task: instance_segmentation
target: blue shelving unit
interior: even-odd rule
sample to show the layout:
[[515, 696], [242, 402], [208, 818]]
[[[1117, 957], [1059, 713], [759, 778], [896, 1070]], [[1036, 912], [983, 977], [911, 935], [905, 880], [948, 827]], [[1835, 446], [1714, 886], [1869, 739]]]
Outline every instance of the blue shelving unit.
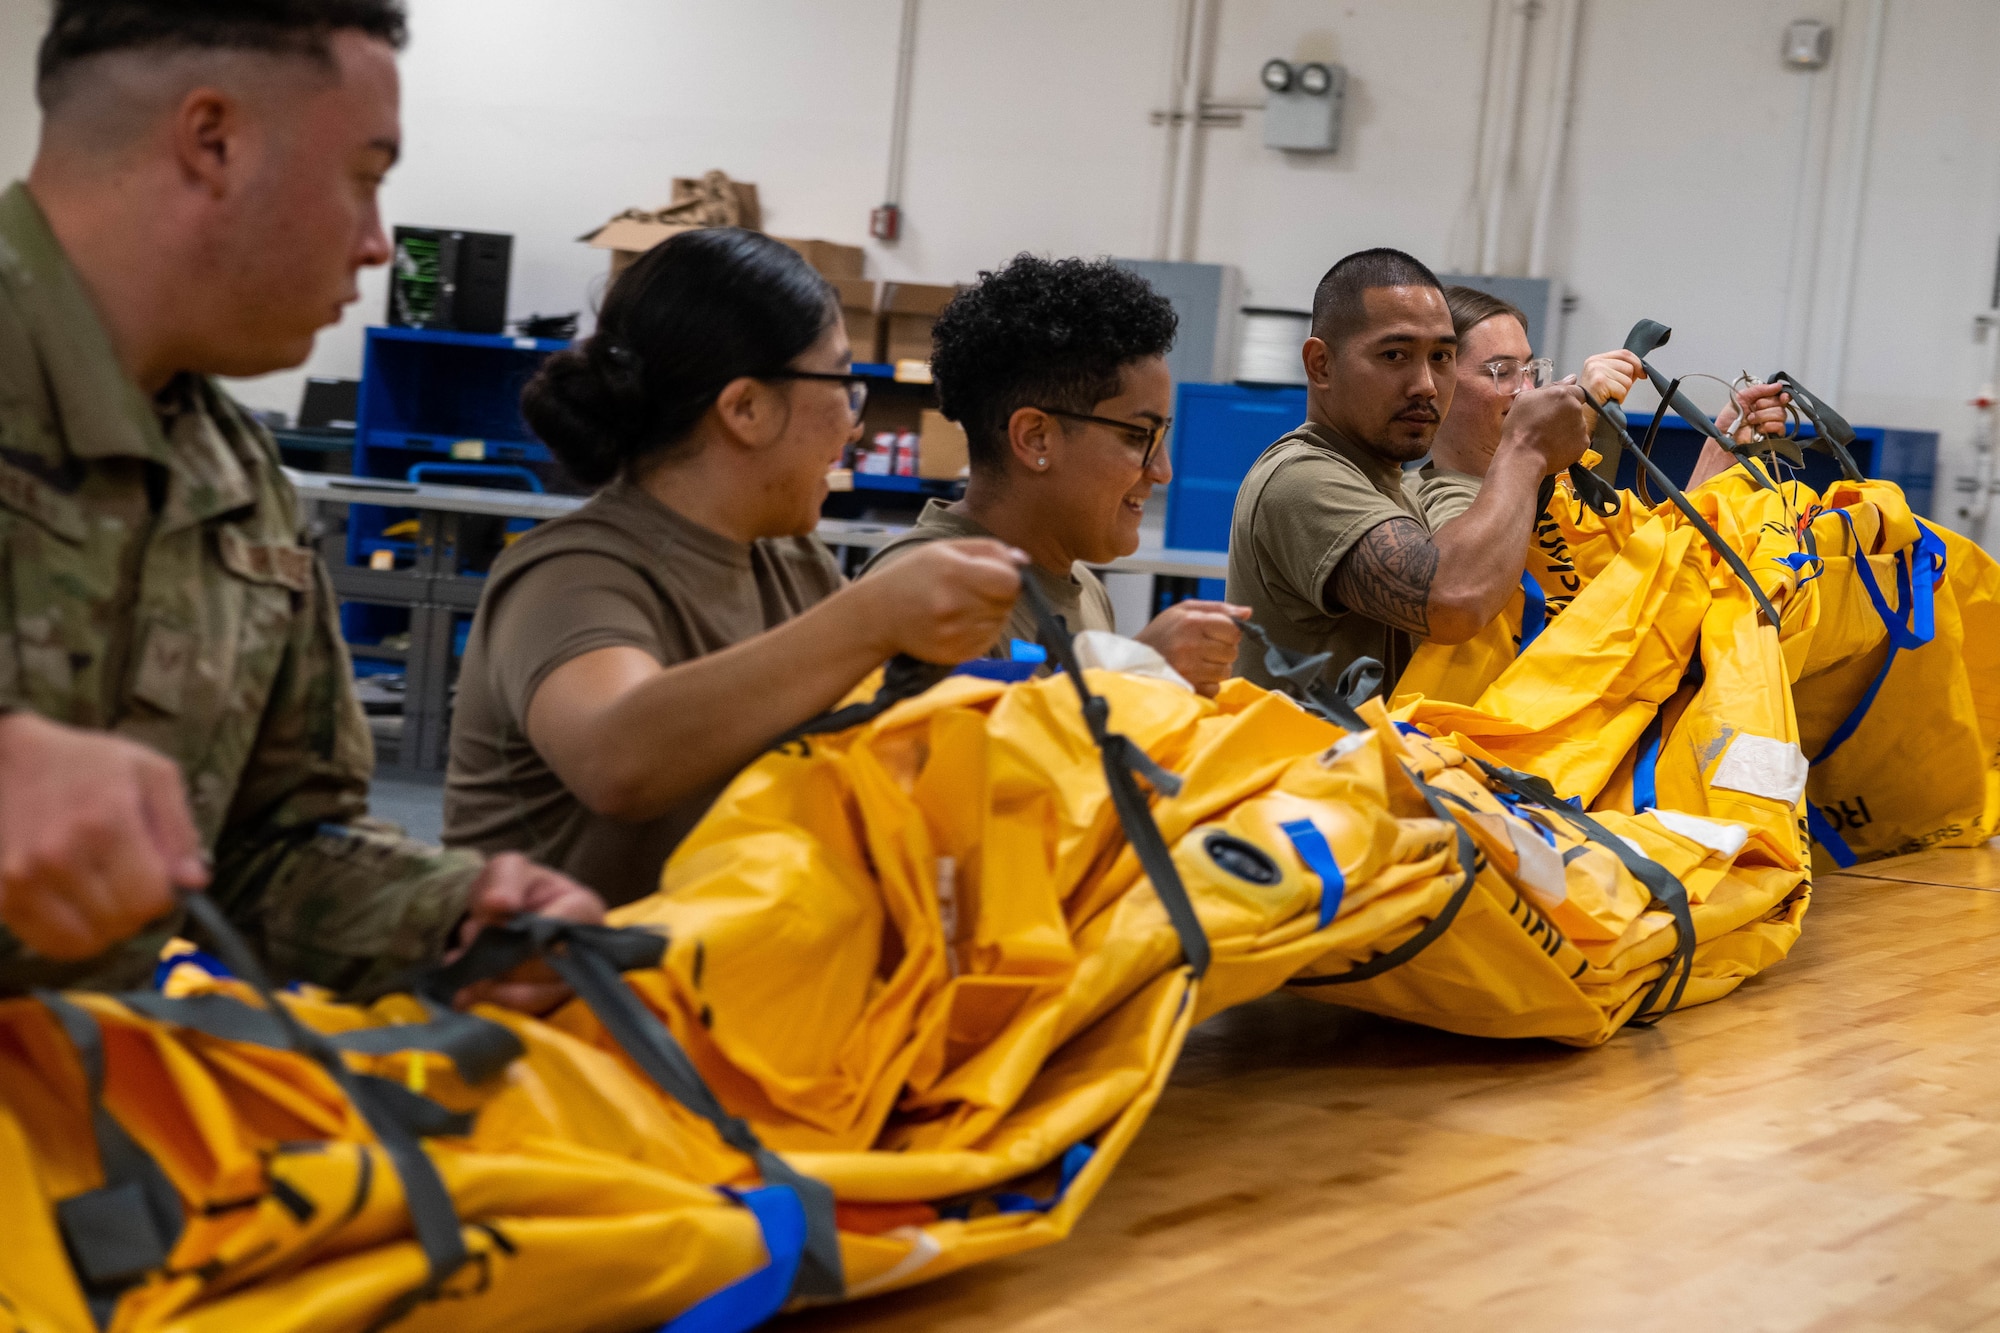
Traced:
[[[548, 355], [570, 344], [556, 340], [379, 326], [366, 329], [352, 468], [353, 475], [406, 481], [413, 467], [456, 460], [508, 464], [527, 468], [553, 482], [560, 468], [521, 418], [520, 392]], [[386, 550], [405, 568], [415, 556], [415, 544], [385, 531], [414, 517], [414, 511], [374, 506], [353, 506], [348, 519], [347, 559], [365, 565], [376, 552]], [[405, 628], [409, 613], [393, 608], [352, 604], [343, 608], [343, 627], [351, 643], [365, 647]]]
[[[870, 475], [857, 473], [852, 478], [853, 491], [848, 493], [865, 497], [871, 493], [886, 497], [894, 495], [924, 499], [932, 497], [952, 499], [960, 493], [961, 483], [952, 479], [931, 479], [915, 477]], [[897, 381], [894, 364], [853, 362], [850, 370], [857, 376], [898, 386], [893, 392], [930, 394], [929, 382]], [[835, 516], [842, 516], [836, 500], [828, 507]], [[894, 505], [899, 502], [884, 498], [883, 505]]]
[[[1222, 551], [1227, 549], [1234, 502], [1241, 482], [1259, 455], [1272, 443], [1306, 419], [1306, 395], [1303, 388], [1184, 383], [1177, 390], [1174, 428], [1169, 437], [1174, 476], [1168, 487], [1164, 542], [1171, 548]], [[1224, 580], [1201, 580], [1200, 597], [1215, 599], [1224, 596]]]

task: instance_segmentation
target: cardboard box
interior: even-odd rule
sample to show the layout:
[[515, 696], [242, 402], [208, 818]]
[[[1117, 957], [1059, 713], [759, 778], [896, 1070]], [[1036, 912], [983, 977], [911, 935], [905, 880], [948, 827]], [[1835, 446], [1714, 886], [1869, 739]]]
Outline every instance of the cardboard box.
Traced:
[[908, 360], [928, 361], [931, 355], [931, 328], [936, 318], [958, 293], [957, 286], [893, 282], [885, 284], [880, 308], [884, 327], [882, 360], [892, 363]]
[[931, 479], [953, 479], [964, 475], [969, 465], [969, 452], [966, 434], [961, 426], [945, 417], [935, 409], [925, 409], [922, 414], [918, 450], [918, 476]]
[[773, 237], [798, 252], [817, 270], [828, 279], [859, 279], [863, 276], [865, 254], [862, 248], [818, 239], [802, 239]]
[[855, 362], [877, 362], [879, 358], [881, 340], [880, 297], [880, 284], [861, 278], [834, 278], [829, 280], [839, 294], [843, 318], [852, 349], [852, 357]]
[[612, 251], [611, 275], [614, 279], [641, 254], [679, 232], [714, 226], [739, 226], [761, 231], [761, 208], [755, 183], [733, 181], [720, 171], [712, 171], [699, 178], [674, 178], [671, 203], [657, 210], [628, 209], [579, 239], [593, 247]]

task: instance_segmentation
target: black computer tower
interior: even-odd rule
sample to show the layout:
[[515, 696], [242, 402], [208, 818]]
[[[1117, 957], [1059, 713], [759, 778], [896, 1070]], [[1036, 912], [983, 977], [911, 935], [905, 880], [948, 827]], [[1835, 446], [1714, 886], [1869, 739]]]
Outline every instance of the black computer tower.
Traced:
[[495, 334], [504, 332], [511, 253], [511, 235], [399, 226], [394, 229], [394, 254], [391, 262], [387, 322], [393, 326]]

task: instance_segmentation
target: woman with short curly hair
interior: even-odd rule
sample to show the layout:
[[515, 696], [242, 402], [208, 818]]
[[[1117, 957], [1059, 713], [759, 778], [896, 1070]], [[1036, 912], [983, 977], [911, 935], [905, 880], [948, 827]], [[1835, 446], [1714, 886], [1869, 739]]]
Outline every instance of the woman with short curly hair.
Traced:
[[[1164, 358], [1173, 343], [1177, 318], [1170, 304], [1137, 275], [1108, 261], [1051, 260], [1023, 254], [955, 298], [935, 323], [932, 367], [943, 412], [966, 430], [971, 471], [965, 497], [953, 504], [930, 500], [912, 531], [880, 550], [864, 570], [864, 579], [937, 541], [991, 536], [1028, 553], [1028, 575], [1074, 630], [1114, 630], [1111, 599], [1090, 567], [1136, 551], [1146, 499], [1173, 474], [1164, 438], [1171, 419], [1172, 383]], [[1199, 690], [1212, 696], [1233, 667], [1244, 609], [1217, 602], [1185, 601], [1166, 610], [1137, 635]], [[1005, 657], [1012, 639], [1035, 641], [1033, 616], [1022, 603], [993, 651]]]

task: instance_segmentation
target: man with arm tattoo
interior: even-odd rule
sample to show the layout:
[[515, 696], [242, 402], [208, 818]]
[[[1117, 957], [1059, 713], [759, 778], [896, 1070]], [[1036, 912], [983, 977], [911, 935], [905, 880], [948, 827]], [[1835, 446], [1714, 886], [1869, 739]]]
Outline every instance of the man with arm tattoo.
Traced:
[[[1381, 660], [1392, 683], [1409, 659], [1413, 636], [1455, 644], [1476, 635], [1505, 605], [1524, 569], [1541, 480], [1580, 458], [1588, 440], [1590, 412], [1574, 384], [1526, 390], [1513, 403], [1478, 497], [1433, 532], [1417, 495], [1418, 478], [1402, 466], [1425, 456], [1450, 405], [1456, 376], [1457, 338], [1441, 286], [1427, 267], [1399, 250], [1377, 249], [1350, 255], [1327, 272], [1315, 294], [1312, 333], [1301, 350], [1308, 380], [1308, 421], [1264, 451], [1239, 490], [1231, 526], [1228, 600], [1253, 607], [1253, 617], [1278, 645], [1303, 653], [1331, 652], [1330, 675], [1363, 655]], [[1270, 687], [1258, 647], [1246, 639], [1238, 663], [1244, 676]]]

